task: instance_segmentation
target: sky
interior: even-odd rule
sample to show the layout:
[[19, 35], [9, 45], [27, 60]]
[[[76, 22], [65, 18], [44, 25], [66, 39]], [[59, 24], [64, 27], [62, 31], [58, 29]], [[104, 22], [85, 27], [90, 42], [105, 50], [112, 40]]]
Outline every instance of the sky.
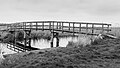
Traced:
[[120, 0], [0, 0], [0, 23], [11, 23], [15, 22], [32, 21], [44, 21], [42, 20], [49, 21], [69, 21], [86, 22], [90, 22], [98, 23], [96, 22], [103, 23], [108, 23], [112, 24], [113, 27], [119, 27], [120, 25]]

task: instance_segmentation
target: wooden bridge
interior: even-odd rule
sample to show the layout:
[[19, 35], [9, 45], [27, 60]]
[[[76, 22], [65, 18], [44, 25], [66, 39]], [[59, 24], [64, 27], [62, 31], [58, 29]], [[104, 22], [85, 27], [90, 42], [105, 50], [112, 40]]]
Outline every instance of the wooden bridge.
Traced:
[[[31, 31], [34, 30], [40, 30], [44, 31], [47, 30], [51, 31], [52, 34], [53, 32], [52, 36], [53, 34], [53, 39], [55, 34], [54, 33], [64, 32], [68, 33], [72, 33], [73, 35], [77, 34], [81, 34], [94, 35], [98, 35], [100, 33], [107, 33], [112, 30], [109, 28], [111, 25], [112, 24], [100, 23], [93, 23], [77, 22], [71, 22], [55, 21], [33, 21], [31, 22], [23, 22], [8, 24], [3, 24], [5, 25], [1, 24], [3, 25], [0, 24], [0, 26], [7, 26], [6, 29], [1, 30], [4, 31], [12, 31], [17, 32], [15, 31], [23, 30], [25, 34], [23, 35], [25, 35], [24, 38], [24, 44], [17, 43], [17, 40], [14, 44], [10, 44], [11, 43], [7, 44], [10, 46], [11, 45], [12, 48], [13, 48], [12, 46], [16, 46], [18, 48], [15, 48], [19, 51], [25, 51], [34, 50], [38, 48], [31, 48]], [[29, 38], [27, 41], [26, 36], [27, 34], [29, 37]], [[17, 46], [21, 45], [21, 48], [22, 50], [19, 49], [20, 47]], [[51, 47], [53, 47], [53, 44], [52, 44], [51, 43]], [[59, 46], [59, 43], [57, 42], [58, 45], [56, 46]], [[59, 40], [57, 36], [55, 37]], [[58, 33], [57, 35], [59, 35]], [[53, 40], [52, 42], [53, 43]]]

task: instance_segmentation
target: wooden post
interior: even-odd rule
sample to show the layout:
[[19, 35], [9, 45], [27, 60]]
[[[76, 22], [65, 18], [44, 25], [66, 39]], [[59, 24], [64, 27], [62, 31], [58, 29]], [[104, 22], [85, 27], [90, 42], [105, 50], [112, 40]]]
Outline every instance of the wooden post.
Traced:
[[15, 39], [16, 33], [14, 29], [14, 38], [13, 47], [15, 52], [16, 41], [16, 37]]
[[28, 44], [29, 42], [29, 47], [31, 47], [31, 29], [29, 32], [29, 41]]
[[63, 22], [61, 22], [62, 24], [62, 34], [63, 32]]
[[109, 33], [109, 25], [107, 25], [107, 33]]
[[57, 23], [57, 30], [58, 28], [58, 21]]
[[104, 25], [102, 23], [102, 34], [104, 31]]
[[74, 27], [75, 29], [74, 25], [75, 23], [73, 21], [73, 36], [74, 34]]
[[44, 22], [42, 22], [42, 31], [44, 31]]
[[32, 21], [30, 24], [30, 32], [32, 28]]
[[25, 26], [24, 27], [26, 31], [26, 22], [24, 24]]
[[70, 30], [70, 21], [69, 23], [69, 32]]
[[52, 49], [53, 45], [54, 35], [54, 31], [52, 34], [50, 44]]
[[61, 22], [59, 22], [59, 29], [61, 29]]
[[81, 22], [79, 25], [79, 34], [81, 31]]
[[53, 25], [52, 31], [54, 32], [54, 21], [53, 23], [52, 21]]
[[56, 37], [55, 35], [56, 39], [56, 47], [59, 47], [59, 33], [56, 33]]
[[88, 34], [88, 24], [86, 24], [86, 34]]
[[51, 22], [49, 22], [49, 28], [51, 32]]
[[38, 28], [38, 23], [36, 21], [36, 32]]
[[94, 24], [92, 24], [92, 35], [94, 32]]
[[26, 32], [24, 30], [24, 51], [26, 51], [26, 43], [27, 45], [26, 41], [27, 43], [26, 38]]

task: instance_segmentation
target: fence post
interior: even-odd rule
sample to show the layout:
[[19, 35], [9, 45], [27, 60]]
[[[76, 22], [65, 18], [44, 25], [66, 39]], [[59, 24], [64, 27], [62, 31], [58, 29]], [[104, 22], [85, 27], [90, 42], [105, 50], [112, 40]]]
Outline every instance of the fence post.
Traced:
[[62, 34], [63, 32], [63, 22], [61, 22], [62, 24]]
[[86, 25], [86, 34], [88, 34], [88, 22]]
[[69, 32], [70, 30], [70, 21], [69, 23]]
[[38, 23], [36, 21], [36, 32], [38, 28]]
[[29, 47], [31, 47], [31, 29], [28, 34], [29, 36], [29, 43], [28, 41], [29, 45], [28, 43]]
[[57, 30], [58, 28], [58, 21], [57, 23]]
[[30, 31], [32, 28], [32, 22], [30, 22]]
[[73, 36], [74, 34], [74, 27], [75, 29], [74, 25], [75, 23], [73, 21]]
[[24, 22], [24, 27], [23, 27], [25, 31], [26, 29], [26, 22]]
[[52, 49], [53, 45], [54, 35], [54, 31], [53, 34], [51, 31], [52, 34], [50, 44]]
[[51, 22], [49, 22], [49, 28], [51, 32]]
[[42, 31], [44, 31], [44, 22], [42, 22]]
[[56, 47], [59, 47], [59, 33], [56, 33]]
[[107, 25], [107, 33], [109, 33], [109, 25]]
[[24, 51], [26, 51], [26, 43], [27, 45], [26, 41], [27, 43], [26, 38], [26, 31], [24, 29]]
[[92, 24], [92, 35], [94, 32], [94, 24]]
[[102, 23], [102, 34], [104, 31], [104, 25]]
[[59, 29], [61, 29], [61, 22], [59, 22]]
[[53, 22], [53, 33], [54, 31], [54, 20]]
[[81, 31], [81, 22], [79, 25], [79, 34]]

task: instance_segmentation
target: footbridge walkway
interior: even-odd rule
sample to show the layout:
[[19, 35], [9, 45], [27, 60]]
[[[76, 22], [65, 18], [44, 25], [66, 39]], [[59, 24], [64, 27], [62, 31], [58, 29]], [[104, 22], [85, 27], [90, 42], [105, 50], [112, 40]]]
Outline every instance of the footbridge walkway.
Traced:
[[[21, 51], [23, 52], [25, 51], [36, 50], [39, 48], [35, 48], [31, 47], [31, 31], [34, 30], [40, 30], [44, 31], [47, 30], [51, 31], [52, 34], [53, 32], [53, 37], [54, 39], [54, 35], [59, 35], [60, 32], [64, 33], [64, 32], [68, 33], [72, 33], [73, 35], [77, 34], [81, 34], [94, 35], [98, 35], [100, 33], [107, 33], [112, 30], [110, 28], [111, 24], [101, 23], [93, 23], [77, 22], [72, 22], [56, 21], [33, 21], [31, 22], [22, 22], [7, 24], [0, 24], [0, 27], [3, 26], [7, 27], [5, 29], [1, 29], [0, 31], [11, 31], [15, 32], [21, 30], [23, 30], [25, 34], [24, 35], [24, 44], [18, 43], [18, 41], [16, 41], [13, 43], [8, 43], [9, 48], [10, 47], [9, 49], [11, 49], [15, 51], [17, 50], [17, 52]], [[30, 36], [29, 37], [29, 39], [26, 39], [26, 35]], [[53, 41], [51, 44], [51, 47], [53, 47]], [[55, 37], [59, 40], [57, 36]], [[57, 43], [58, 45], [57, 46], [60, 44], [58, 43]]]

